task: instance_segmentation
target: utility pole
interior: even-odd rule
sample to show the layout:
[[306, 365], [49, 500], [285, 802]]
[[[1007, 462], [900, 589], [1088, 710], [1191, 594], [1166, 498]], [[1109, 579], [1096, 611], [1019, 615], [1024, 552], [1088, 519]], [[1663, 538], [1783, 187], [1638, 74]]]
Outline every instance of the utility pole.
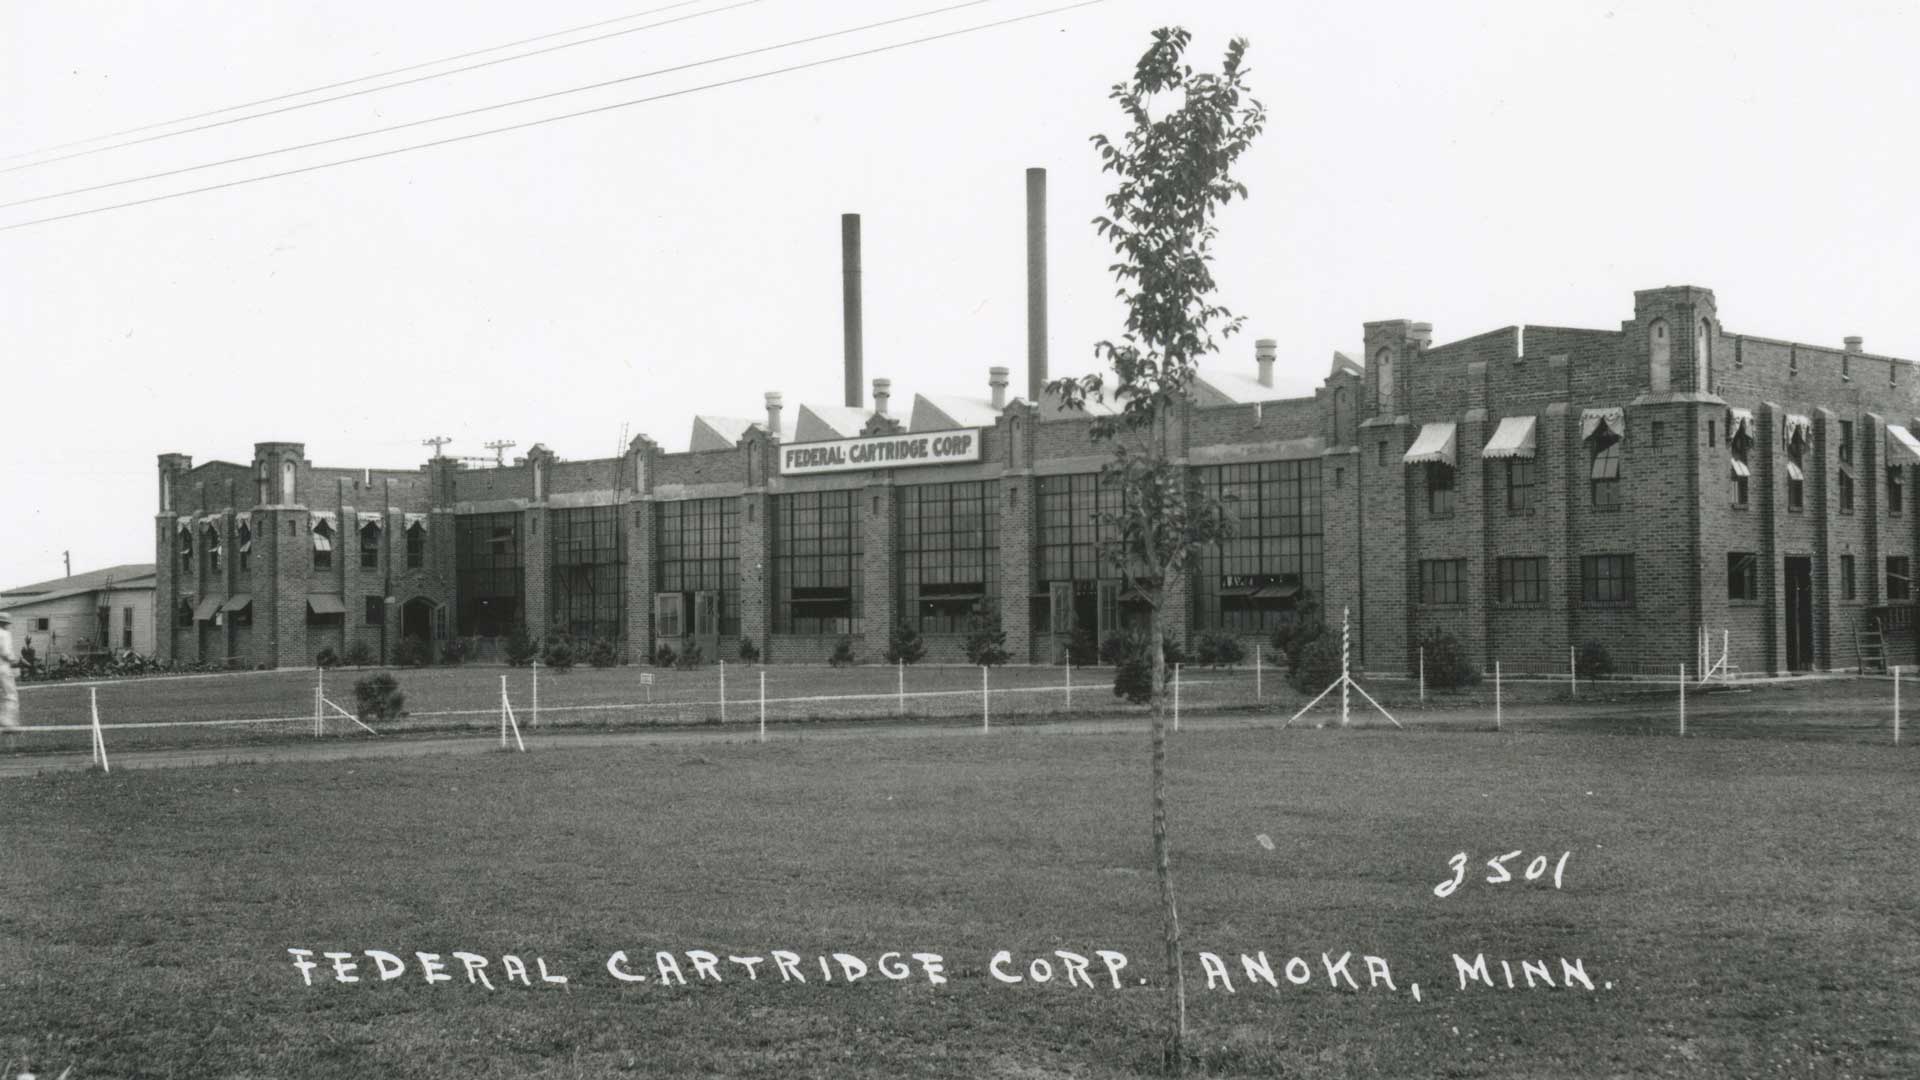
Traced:
[[504, 449], [516, 447], [517, 443], [511, 440], [497, 440], [482, 443], [484, 447], [495, 451], [495, 456], [496, 465], [504, 466]]
[[432, 446], [434, 450], [433, 457], [437, 459], [443, 457], [442, 448], [453, 440], [449, 437], [443, 436], [436, 436], [421, 441], [423, 446]]

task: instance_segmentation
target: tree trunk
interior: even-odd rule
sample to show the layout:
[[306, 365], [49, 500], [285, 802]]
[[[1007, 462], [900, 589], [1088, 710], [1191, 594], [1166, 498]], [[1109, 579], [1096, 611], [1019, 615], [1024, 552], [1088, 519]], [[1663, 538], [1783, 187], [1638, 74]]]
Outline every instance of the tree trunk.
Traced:
[[1172, 1020], [1165, 1051], [1165, 1065], [1175, 1076], [1185, 1071], [1186, 991], [1181, 960], [1181, 937], [1175, 890], [1171, 872], [1166, 789], [1166, 671], [1160, 607], [1156, 604], [1149, 611], [1149, 634], [1152, 645], [1154, 708], [1151, 735], [1151, 823], [1155, 868], [1162, 908], [1166, 967], [1171, 997]]

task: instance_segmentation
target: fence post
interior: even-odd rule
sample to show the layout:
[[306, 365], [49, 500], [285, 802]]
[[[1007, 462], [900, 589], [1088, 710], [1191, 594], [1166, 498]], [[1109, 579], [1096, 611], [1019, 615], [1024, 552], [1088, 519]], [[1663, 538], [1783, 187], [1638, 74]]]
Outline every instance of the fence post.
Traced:
[[1575, 647], [1569, 645], [1569, 673], [1570, 699], [1577, 697], [1577, 668]]
[[1729, 631], [1723, 627], [1723, 649], [1720, 664], [1721, 676], [1723, 685], [1730, 683], [1730, 670], [1728, 642], [1729, 638]]
[[316, 687], [314, 693], [314, 729], [313, 733], [316, 738], [321, 737], [323, 733], [324, 715], [323, 711], [324, 693], [324, 668], [317, 668], [317, 674]]
[[989, 730], [989, 668], [985, 665], [981, 665], [982, 677], [982, 709], [983, 731]]
[[1065, 711], [1070, 712], [1072, 707], [1072, 683], [1071, 679], [1072, 665], [1070, 658], [1068, 662], [1065, 666]]
[[[97, 707], [97, 687], [90, 687], [90, 706], [95, 760], [100, 766], [103, 773], [109, 773], [110, 769]], [[1896, 744], [1897, 742], [1897, 722], [1896, 724]]]
[[764, 743], [766, 739], [766, 706], [765, 683], [765, 673], [763, 669], [759, 674], [759, 741]]
[[899, 659], [897, 663], [898, 684], [897, 688], [898, 712], [903, 719], [906, 714], [906, 702], [904, 684], [904, 659]]
[[725, 661], [721, 659], [718, 663], [719, 677], [719, 711], [720, 721], [723, 725], [726, 721]]
[[1256, 672], [1256, 700], [1263, 700], [1263, 683], [1262, 660], [1265, 645], [1262, 643], [1256, 646], [1255, 668]]
[[1900, 740], [1900, 666], [1896, 665], [1892, 669], [1894, 686], [1893, 707], [1893, 743], [1897, 746]]
[[1343, 607], [1341, 666], [1341, 726], [1344, 730], [1349, 725], [1349, 699], [1352, 682], [1350, 676], [1349, 609]]
[[501, 675], [500, 723], [500, 745], [502, 750], [508, 749], [508, 699], [507, 676]]
[[1686, 679], [1686, 665], [1682, 664], [1680, 668], [1679, 681], [1679, 733], [1684, 738], [1686, 731], [1685, 699]]
[[1425, 697], [1424, 688], [1424, 646], [1420, 646], [1418, 652], [1419, 656], [1418, 661], [1419, 685], [1419, 699], [1421, 707], [1424, 708], [1424, 701]]
[[1181, 665], [1177, 663], [1174, 667], [1173, 696], [1173, 731], [1179, 732], [1180, 704]]
[[537, 656], [531, 662], [531, 704], [530, 727], [537, 727], [539, 723], [538, 673], [540, 666]]
[[1496, 730], [1502, 730], [1502, 678], [1500, 661], [1496, 660], [1495, 680], [1496, 698]]

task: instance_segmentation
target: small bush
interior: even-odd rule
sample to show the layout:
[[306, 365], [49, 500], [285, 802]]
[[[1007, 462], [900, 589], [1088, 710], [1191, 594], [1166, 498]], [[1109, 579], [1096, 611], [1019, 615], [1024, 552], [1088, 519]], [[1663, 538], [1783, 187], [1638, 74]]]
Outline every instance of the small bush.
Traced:
[[883, 656], [887, 663], [893, 664], [898, 663], [914, 664], [924, 658], [928, 647], [917, 628], [909, 622], [903, 622], [894, 628], [889, 638], [889, 642]]
[[1211, 667], [1229, 667], [1240, 663], [1245, 657], [1244, 649], [1238, 639], [1229, 634], [1208, 634], [1202, 636], [1197, 645], [1197, 659], [1200, 664]]
[[409, 635], [402, 638], [395, 649], [395, 661], [399, 666], [416, 667], [423, 667], [429, 664], [432, 658], [431, 650], [427, 643], [416, 635]]
[[1070, 637], [1067, 651], [1069, 664], [1078, 667], [1091, 666], [1101, 661], [1101, 652], [1093, 628], [1078, 625], [1073, 631]]
[[342, 659], [343, 663], [348, 666], [357, 667], [372, 666], [376, 661], [372, 650], [364, 641], [356, 640], [347, 650]]
[[393, 676], [383, 672], [358, 680], [354, 687], [357, 715], [362, 722], [386, 721], [396, 719], [403, 714], [405, 698]]
[[1185, 652], [1184, 647], [1177, 639], [1167, 635], [1164, 639], [1163, 650], [1165, 663], [1169, 669], [1175, 665], [1185, 665], [1189, 663], [1190, 659]]
[[[1131, 703], [1144, 704], [1151, 702], [1153, 694], [1153, 664], [1151, 638], [1143, 631], [1136, 631], [1121, 635], [1112, 635], [1103, 648], [1103, 656], [1112, 648], [1115, 669], [1114, 695]], [[1173, 665], [1183, 663], [1172, 639], [1163, 639], [1163, 653], [1167, 679], [1171, 680]]]
[[1325, 634], [1326, 630], [1320, 603], [1312, 590], [1302, 588], [1298, 595], [1290, 618], [1274, 629], [1270, 641], [1276, 659], [1281, 659], [1290, 667], [1297, 665], [1304, 648]]
[[682, 670], [688, 670], [696, 668], [704, 664], [706, 659], [703, 654], [702, 648], [697, 644], [690, 644], [674, 663], [675, 668]]
[[852, 639], [847, 636], [841, 636], [841, 640], [833, 643], [833, 652], [828, 658], [828, 663], [834, 667], [852, 667], [854, 660], [852, 656]]
[[1129, 648], [1127, 635], [1116, 631], [1110, 635], [1100, 644], [1099, 657], [1101, 663], [1111, 666], [1117, 666], [1127, 659]]
[[462, 664], [472, 653], [472, 646], [468, 639], [457, 637], [450, 637], [442, 645], [440, 661], [443, 665], [454, 666]]
[[590, 665], [596, 668], [609, 668], [619, 665], [619, 652], [616, 643], [612, 640], [596, 637], [590, 641], [585, 650], [585, 658]]
[[339, 666], [340, 658], [337, 652], [330, 646], [326, 646], [319, 651], [316, 657], [316, 665], [324, 670]]
[[671, 645], [663, 642], [657, 646], [653, 659], [654, 664], [659, 667], [666, 668], [674, 667], [678, 659], [677, 654]]
[[524, 624], [516, 624], [508, 636], [505, 646], [505, 657], [511, 666], [526, 666], [539, 652], [539, 645], [530, 635]]
[[741, 661], [748, 664], [756, 664], [760, 662], [761, 656], [761, 650], [751, 638], [742, 637], [739, 642], [738, 656]]
[[1318, 694], [1332, 684], [1341, 675], [1341, 650], [1338, 638], [1331, 635], [1322, 635], [1305, 642], [1300, 648], [1297, 660], [1290, 664], [1285, 679], [1294, 690], [1307, 695]]
[[965, 652], [970, 662], [979, 666], [997, 666], [1007, 663], [1011, 655], [1005, 647], [1006, 635], [997, 612], [976, 611], [970, 620], [970, 630], [965, 642]]
[[1436, 630], [1430, 632], [1418, 642], [1418, 648], [1424, 655], [1425, 677], [1428, 688], [1453, 689], [1477, 684], [1481, 678], [1479, 667], [1467, 654], [1460, 642], [1451, 634]]
[[576, 652], [571, 636], [561, 635], [548, 643], [542, 654], [542, 663], [550, 668], [564, 673], [570, 671], [576, 661]]
[[1615, 673], [1615, 667], [1609, 652], [1600, 641], [1589, 639], [1581, 644], [1577, 653], [1575, 666], [1577, 676], [1582, 679], [1595, 679], [1609, 677]]

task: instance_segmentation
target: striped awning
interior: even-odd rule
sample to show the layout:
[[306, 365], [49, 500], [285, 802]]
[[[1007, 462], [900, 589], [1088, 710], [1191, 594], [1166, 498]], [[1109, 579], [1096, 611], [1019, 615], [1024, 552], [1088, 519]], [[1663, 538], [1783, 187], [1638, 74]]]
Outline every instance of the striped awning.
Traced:
[[1887, 425], [1887, 459], [1889, 464], [1908, 462], [1920, 462], [1920, 442], [1908, 427], [1901, 425]]
[[378, 512], [371, 512], [363, 511], [358, 513], [357, 517], [359, 525], [363, 528], [369, 524], [383, 526], [383, 515]]
[[251, 595], [242, 593], [232, 596], [220, 610], [230, 613], [245, 610], [251, 605]]
[[1582, 441], [1591, 438], [1602, 425], [1617, 438], [1624, 438], [1624, 408], [1617, 407], [1589, 408], [1583, 410], [1581, 435]]
[[1412, 448], [1408, 450], [1403, 459], [1406, 464], [1431, 463], [1454, 465], [1456, 456], [1457, 426], [1454, 422], [1431, 422], [1424, 425]]
[[195, 621], [207, 621], [212, 619], [223, 607], [225, 600], [224, 596], [208, 596], [200, 599], [196, 605], [194, 611]]
[[1783, 427], [1783, 445], [1790, 446], [1795, 441], [1796, 433], [1804, 441], [1811, 442], [1811, 421], [1808, 416], [1797, 414], [1789, 414], [1785, 419]]
[[1726, 426], [1728, 440], [1732, 441], [1736, 436], [1744, 434], [1751, 439], [1753, 432], [1754, 416], [1751, 410], [1732, 406], [1728, 411]]
[[1737, 458], [1731, 458], [1731, 469], [1732, 475], [1743, 478], [1750, 477], [1750, 470], [1747, 463]]
[[425, 528], [427, 523], [427, 515], [419, 513], [406, 513], [404, 516], [405, 528], [410, 530], [416, 527]]
[[1503, 417], [1496, 431], [1483, 450], [1482, 458], [1531, 458], [1535, 456], [1536, 442], [1536, 416]]

